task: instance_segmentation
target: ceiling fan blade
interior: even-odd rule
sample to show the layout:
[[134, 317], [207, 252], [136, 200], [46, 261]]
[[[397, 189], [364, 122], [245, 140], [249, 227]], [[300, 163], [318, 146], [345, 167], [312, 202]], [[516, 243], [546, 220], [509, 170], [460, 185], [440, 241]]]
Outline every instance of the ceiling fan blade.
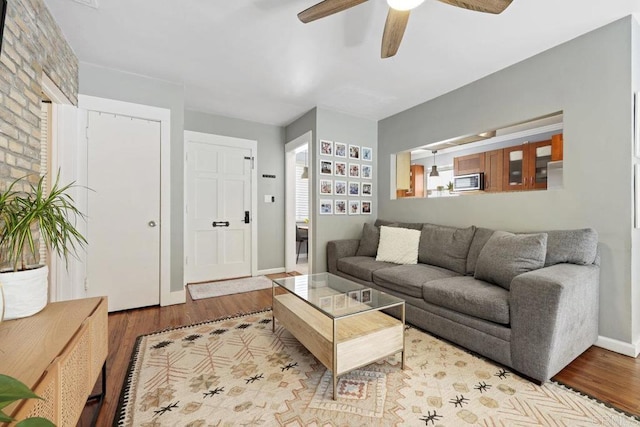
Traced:
[[454, 6], [471, 10], [486, 13], [499, 14], [502, 12], [511, 4], [512, 0], [438, 0], [444, 3]]
[[363, 3], [368, 0], [325, 0], [301, 12], [296, 16], [304, 23], [308, 23], [324, 17], [329, 16], [338, 12], [345, 10]]
[[410, 11], [399, 11], [393, 8], [389, 8], [384, 30], [382, 42], [381, 55], [382, 58], [386, 58], [394, 56], [397, 52], [403, 37], [408, 21], [410, 15]]

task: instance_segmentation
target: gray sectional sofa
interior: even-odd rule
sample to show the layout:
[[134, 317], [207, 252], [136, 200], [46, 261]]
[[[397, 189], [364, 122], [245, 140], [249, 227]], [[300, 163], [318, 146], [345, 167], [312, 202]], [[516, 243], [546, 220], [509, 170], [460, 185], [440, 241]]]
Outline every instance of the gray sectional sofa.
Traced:
[[[491, 359], [541, 383], [549, 379], [595, 342], [598, 334], [599, 276], [598, 236], [594, 229], [560, 230], [530, 234], [515, 234], [476, 227], [462, 228], [443, 227], [431, 224], [405, 224], [379, 220], [372, 224], [364, 224], [362, 239], [330, 241], [327, 247], [328, 272], [332, 273], [399, 297], [406, 301], [407, 322]], [[390, 232], [380, 227], [397, 227], [420, 231], [417, 264], [399, 264], [376, 260], [381, 231]]]

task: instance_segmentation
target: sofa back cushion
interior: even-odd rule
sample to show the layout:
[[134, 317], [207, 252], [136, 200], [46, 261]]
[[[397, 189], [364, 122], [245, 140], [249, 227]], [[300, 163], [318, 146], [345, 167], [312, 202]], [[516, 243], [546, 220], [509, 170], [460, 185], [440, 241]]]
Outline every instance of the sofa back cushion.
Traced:
[[385, 226], [380, 226], [380, 239], [376, 257], [376, 261], [381, 261], [390, 262], [398, 264], [417, 264], [418, 252], [418, 248], [421, 232], [418, 230]]
[[357, 251], [356, 256], [363, 256], [374, 257], [376, 256], [379, 243], [380, 235], [380, 231], [379, 227], [369, 223], [365, 223], [363, 227], [363, 231], [359, 246]]
[[547, 252], [545, 262], [545, 266], [549, 266], [561, 263], [569, 263], [581, 265], [594, 264], [597, 254], [598, 235], [595, 229], [589, 228], [584, 229], [548, 231]]
[[479, 256], [482, 249], [489, 239], [493, 234], [495, 230], [479, 227], [475, 231], [469, 250], [467, 258], [466, 271], [467, 274], [472, 275], [474, 274], [476, 267], [477, 260]]
[[526, 272], [544, 267], [547, 248], [547, 233], [531, 234], [514, 234], [502, 231], [495, 231], [483, 247], [477, 260], [474, 278], [490, 282], [509, 290], [512, 279], [516, 276]]
[[476, 227], [472, 226], [464, 229], [426, 224], [422, 227], [418, 255], [418, 262], [433, 265], [445, 268], [461, 274], [465, 274], [467, 266], [467, 257], [472, 240], [475, 233]]
[[416, 230], [421, 230], [423, 226], [423, 223], [404, 223], [396, 221], [389, 221], [385, 220], [377, 219], [374, 224], [374, 225], [378, 227], [383, 226], [391, 226], [395, 227], [411, 229]]

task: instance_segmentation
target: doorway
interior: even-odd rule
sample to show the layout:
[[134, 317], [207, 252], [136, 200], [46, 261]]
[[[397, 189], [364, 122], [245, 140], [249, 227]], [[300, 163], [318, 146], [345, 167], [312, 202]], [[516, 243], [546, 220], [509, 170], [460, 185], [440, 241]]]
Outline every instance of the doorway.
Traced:
[[257, 141], [247, 140], [217, 135], [186, 131], [185, 136], [186, 157], [185, 180], [185, 283], [197, 283], [255, 275], [257, 267], [256, 223], [256, 161]]
[[285, 239], [285, 272], [297, 272], [305, 274], [312, 272], [313, 235], [312, 218], [312, 201], [313, 163], [310, 151], [312, 132], [311, 131], [291, 141], [285, 145], [286, 188]]

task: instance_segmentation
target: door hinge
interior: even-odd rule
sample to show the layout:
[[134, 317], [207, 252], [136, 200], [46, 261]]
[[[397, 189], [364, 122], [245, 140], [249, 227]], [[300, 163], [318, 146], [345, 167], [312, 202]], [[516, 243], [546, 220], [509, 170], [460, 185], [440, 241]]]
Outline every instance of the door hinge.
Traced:
[[256, 167], [254, 167], [255, 158], [252, 156], [245, 156], [244, 159], [246, 160], [250, 160], [251, 164], [251, 168], [252, 170]]
[[188, 152], [185, 152], [185, 161], [188, 161]]
[[185, 265], [188, 265], [188, 256], [185, 256]]
[[85, 277], [84, 280], [84, 290], [87, 291], [89, 290], [87, 277]]

